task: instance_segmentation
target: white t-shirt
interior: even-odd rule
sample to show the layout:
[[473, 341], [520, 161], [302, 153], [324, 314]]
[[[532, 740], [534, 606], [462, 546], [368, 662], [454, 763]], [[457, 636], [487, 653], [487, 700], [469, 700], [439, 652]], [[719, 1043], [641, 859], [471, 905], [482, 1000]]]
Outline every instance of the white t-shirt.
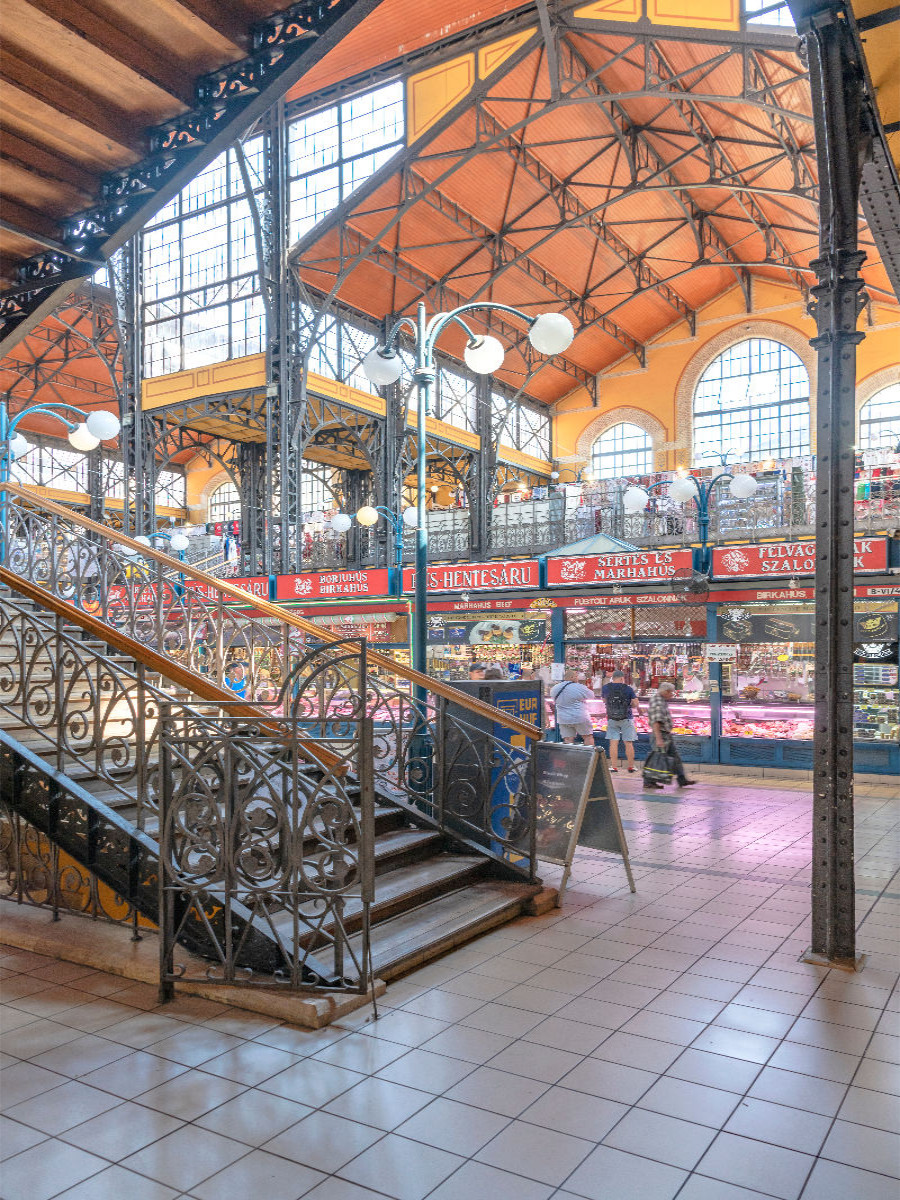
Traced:
[[575, 725], [590, 721], [591, 717], [586, 702], [595, 698], [593, 691], [583, 684], [573, 681], [565, 681], [552, 688], [551, 696], [555, 703], [556, 719], [559, 724]]

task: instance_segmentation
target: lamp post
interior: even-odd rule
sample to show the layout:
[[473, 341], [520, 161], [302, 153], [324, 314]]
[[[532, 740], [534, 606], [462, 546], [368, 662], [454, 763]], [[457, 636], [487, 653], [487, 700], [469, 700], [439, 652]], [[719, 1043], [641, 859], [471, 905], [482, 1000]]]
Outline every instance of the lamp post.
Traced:
[[550, 479], [552, 483], [562, 485], [572, 483], [577, 485], [585, 483], [590, 484], [596, 481], [592, 468], [588, 466], [584, 466], [575, 473], [574, 469], [569, 468], [573, 475], [573, 479], [569, 480], [562, 479], [562, 472], [555, 470], [550, 473]]
[[[396, 585], [397, 597], [402, 597], [403, 528], [415, 528], [417, 523], [417, 509], [408, 507], [399, 514], [384, 506], [366, 506], [359, 509], [354, 517], [360, 525], [367, 528], [374, 527], [382, 516], [389, 523], [394, 533], [394, 548]], [[348, 514], [340, 513], [331, 520], [331, 527], [335, 532], [344, 533], [351, 527], [353, 517]]]
[[426, 502], [427, 480], [426, 428], [436, 376], [434, 355], [436, 343], [445, 328], [452, 324], [459, 326], [468, 337], [464, 355], [466, 365], [477, 374], [491, 374], [501, 366], [504, 356], [503, 344], [491, 335], [477, 336], [464, 319], [464, 314], [495, 311], [511, 315], [527, 323], [529, 341], [537, 352], [547, 355], [562, 353], [575, 337], [571, 323], [561, 314], [547, 313], [532, 317], [510, 306], [492, 302], [471, 302], [427, 319], [425, 304], [419, 302], [415, 321], [405, 316], [393, 325], [383, 346], [374, 348], [363, 361], [363, 368], [369, 380], [377, 386], [390, 386], [400, 378], [402, 366], [398, 352], [401, 333], [405, 329], [413, 336], [415, 347], [415, 365], [413, 377], [417, 390], [417, 478], [414, 635], [413, 640], [413, 667], [425, 674], [427, 662], [427, 544]]
[[729, 489], [732, 496], [738, 499], [749, 499], [759, 487], [756, 478], [748, 473], [735, 475], [728, 471], [723, 471], [708, 482], [701, 481], [691, 474], [679, 476], [670, 481], [661, 481], [646, 488], [633, 486], [626, 489], [622, 497], [624, 512], [634, 514], [641, 512], [647, 504], [650, 492], [667, 486], [669, 498], [681, 503], [693, 500], [697, 507], [699, 540], [701, 544], [701, 566], [703, 571], [709, 571], [708, 537], [709, 533], [709, 502], [714, 490], [719, 482], [725, 480], [731, 481]]
[[51, 416], [67, 428], [69, 444], [75, 449], [84, 452], [92, 451], [103, 441], [111, 440], [118, 436], [121, 427], [118, 417], [106, 410], [97, 410], [88, 414], [75, 406], [62, 402], [41, 403], [19, 411], [14, 417], [10, 417], [6, 402], [0, 400], [0, 532], [2, 536], [0, 547], [0, 562], [4, 561], [7, 525], [7, 497], [2, 485], [10, 479], [12, 462], [27, 455], [33, 447], [18, 430], [20, 423], [26, 418], [39, 414]]

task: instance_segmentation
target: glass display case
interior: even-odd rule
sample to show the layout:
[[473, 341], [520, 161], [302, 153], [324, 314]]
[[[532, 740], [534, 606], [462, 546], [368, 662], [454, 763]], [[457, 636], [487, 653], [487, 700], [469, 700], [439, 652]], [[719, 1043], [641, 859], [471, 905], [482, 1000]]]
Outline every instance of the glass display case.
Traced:
[[[722, 664], [722, 737], [811, 743], [813, 737], [815, 646], [813, 640], [814, 606], [806, 602], [790, 602], [777, 605], [720, 606], [717, 616], [719, 640], [736, 643], [734, 661]], [[897, 742], [900, 737], [900, 695], [897, 660], [897, 611], [895, 602], [861, 602], [856, 605], [854, 616], [855, 655], [854, 678], [854, 740], [870, 742]]]
[[[676, 702], [670, 703], [670, 710], [673, 720], [673, 732], [676, 736], [711, 737], [711, 709], [709, 705], [700, 703], [682, 704]], [[598, 693], [596, 699], [587, 703], [595, 735], [605, 734], [607, 720], [605, 706]], [[650, 726], [647, 717], [647, 702], [639, 702], [639, 710], [634, 719], [636, 732], [649, 738]], [[545, 697], [546, 728], [553, 729], [555, 725], [554, 703], [549, 697]]]
[[684, 642], [570, 643], [566, 649], [566, 667], [581, 672], [587, 682], [598, 692], [615, 671], [621, 671], [640, 699], [655, 691], [664, 679], [674, 682], [679, 692], [678, 703], [685, 706], [709, 704], [709, 675], [704, 642]]
[[900, 742], [900, 689], [898, 685], [898, 665], [887, 662], [866, 662], [855, 664], [853, 670], [854, 694], [854, 739], [861, 741], [887, 741]]

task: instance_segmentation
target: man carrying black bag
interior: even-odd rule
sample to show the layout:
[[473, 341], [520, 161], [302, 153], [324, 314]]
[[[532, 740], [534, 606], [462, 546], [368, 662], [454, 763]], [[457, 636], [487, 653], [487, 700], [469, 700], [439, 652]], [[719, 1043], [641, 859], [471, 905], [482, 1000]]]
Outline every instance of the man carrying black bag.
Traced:
[[675, 775], [679, 787], [690, 786], [698, 781], [686, 778], [684, 765], [675, 746], [672, 735], [672, 721], [668, 701], [675, 696], [677, 689], [672, 682], [663, 682], [649, 700], [648, 717], [651, 728], [651, 751], [645, 763], [643, 776], [644, 788], [650, 790], [658, 790]]

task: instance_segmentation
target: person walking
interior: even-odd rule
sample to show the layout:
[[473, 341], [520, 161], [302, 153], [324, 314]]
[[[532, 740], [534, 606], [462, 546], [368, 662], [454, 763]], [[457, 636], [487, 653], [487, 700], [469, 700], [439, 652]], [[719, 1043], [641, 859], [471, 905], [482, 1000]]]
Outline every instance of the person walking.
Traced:
[[568, 744], [574, 744], [576, 736], [581, 736], [586, 743], [593, 745], [593, 725], [587, 702], [595, 698], [592, 690], [579, 681], [579, 673], [571, 669], [565, 673], [564, 681], [556, 685], [551, 692], [555, 707], [556, 720], [562, 740]]
[[635, 751], [634, 746], [637, 736], [633, 715], [634, 707], [637, 702], [637, 695], [633, 688], [626, 684], [623, 671], [615, 671], [610, 682], [602, 687], [601, 696], [605, 704], [607, 720], [607, 737], [609, 749], [610, 771], [618, 773], [618, 750], [620, 737], [624, 743], [626, 763], [628, 773], [635, 773]]
[[[696, 780], [687, 778], [684, 766], [674, 742], [672, 734], [672, 720], [668, 702], [677, 694], [676, 684], [666, 681], [661, 683], [658, 689], [649, 699], [648, 718], [651, 729], [651, 751], [656, 750], [663, 752], [669, 759], [672, 772], [676, 777], [679, 787], [695, 785]], [[645, 769], [644, 776], [644, 789], [661, 790], [663, 784], [649, 777]]]

